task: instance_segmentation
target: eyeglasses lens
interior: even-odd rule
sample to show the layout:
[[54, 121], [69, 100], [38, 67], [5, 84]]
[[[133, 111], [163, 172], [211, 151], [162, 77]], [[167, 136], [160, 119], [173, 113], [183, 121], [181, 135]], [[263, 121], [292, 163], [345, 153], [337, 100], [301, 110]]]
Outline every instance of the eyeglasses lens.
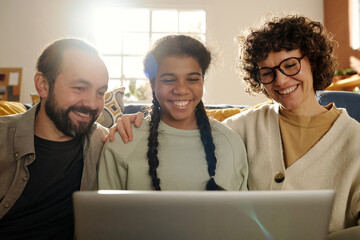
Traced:
[[297, 74], [300, 69], [300, 64], [298, 60], [294, 58], [291, 58], [281, 63], [280, 68], [285, 74], [286, 75], [291, 76]]
[[264, 69], [260, 69], [259, 73], [260, 77], [260, 81], [263, 83], [268, 83], [272, 82], [274, 78], [274, 74], [273, 69], [269, 68], [262, 68]]
[[297, 74], [300, 70], [301, 66], [299, 60], [296, 58], [289, 58], [282, 62], [279, 67], [269, 68], [263, 68], [259, 70], [259, 74], [260, 80], [263, 83], [270, 83], [274, 80], [275, 76], [275, 68], [279, 68], [282, 73], [287, 76], [293, 76]]

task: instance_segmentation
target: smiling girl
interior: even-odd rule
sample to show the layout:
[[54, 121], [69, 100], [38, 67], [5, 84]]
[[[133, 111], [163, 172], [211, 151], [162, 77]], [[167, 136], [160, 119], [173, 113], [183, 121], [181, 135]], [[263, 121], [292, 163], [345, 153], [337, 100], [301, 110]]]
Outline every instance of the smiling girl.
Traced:
[[98, 177], [99, 189], [159, 190], [246, 190], [248, 170], [246, 153], [244, 144], [240, 136], [220, 123], [207, 117], [202, 100], [204, 77], [206, 71], [211, 61], [211, 54], [198, 40], [184, 35], [173, 36], [173, 35], [158, 40], [145, 58], [144, 63], [145, 73], [149, 78], [153, 96], [153, 104], [150, 116], [145, 119], [141, 127], [132, 129], [134, 140], [125, 144], [119, 135], [115, 134], [115, 141], [106, 143], [100, 160]]

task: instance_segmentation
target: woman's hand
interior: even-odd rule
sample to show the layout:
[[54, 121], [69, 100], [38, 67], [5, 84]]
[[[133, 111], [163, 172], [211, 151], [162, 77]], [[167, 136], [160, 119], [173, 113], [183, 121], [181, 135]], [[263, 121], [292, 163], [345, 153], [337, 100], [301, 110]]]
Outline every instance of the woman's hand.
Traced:
[[135, 114], [126, 114], [117, 120], [117, 124], [111, 127], [108, 134], [101, 140], [106, 143], [107, 139], [109, 139], [111, 143], [114, 139], [114, 135], [117, 131], [119, 133], [125, 143], [127, 143], [133, 139], [131, 123], [134, 123], [135, 127], [140, 127], [144, 118], [144, 114], [141, 112], [139, 112]]

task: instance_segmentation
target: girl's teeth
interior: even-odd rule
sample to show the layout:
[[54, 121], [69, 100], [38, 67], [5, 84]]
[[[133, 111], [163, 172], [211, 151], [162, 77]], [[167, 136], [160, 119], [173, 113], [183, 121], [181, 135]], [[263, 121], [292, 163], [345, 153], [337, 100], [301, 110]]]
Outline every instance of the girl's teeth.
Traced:
[[181, 106], [179, 107], [187, 105], [189, 102], [190, 101], [173, 101], [173, 103], [177, 106]]

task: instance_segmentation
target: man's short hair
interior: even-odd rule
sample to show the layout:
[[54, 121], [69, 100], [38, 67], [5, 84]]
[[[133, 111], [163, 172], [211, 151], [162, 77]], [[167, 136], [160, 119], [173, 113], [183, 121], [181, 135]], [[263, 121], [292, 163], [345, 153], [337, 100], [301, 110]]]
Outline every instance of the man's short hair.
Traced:
[[95, 55], [99, 55], [98, 51], [94, 47], [87, 43], [79, 39], [71, 38], [67, 38], [65, 39], [61, 39], [56, 41], [47, 47], [42, 53], [38, 59], [37, 64], [37, 71], [42, 73], [48, 81], [50, 89], [54, 86], [55, 80], [62, 70], [62, 65], [63, 55], [64, 51], [71, 49], [82, 50], [91, 53]]

